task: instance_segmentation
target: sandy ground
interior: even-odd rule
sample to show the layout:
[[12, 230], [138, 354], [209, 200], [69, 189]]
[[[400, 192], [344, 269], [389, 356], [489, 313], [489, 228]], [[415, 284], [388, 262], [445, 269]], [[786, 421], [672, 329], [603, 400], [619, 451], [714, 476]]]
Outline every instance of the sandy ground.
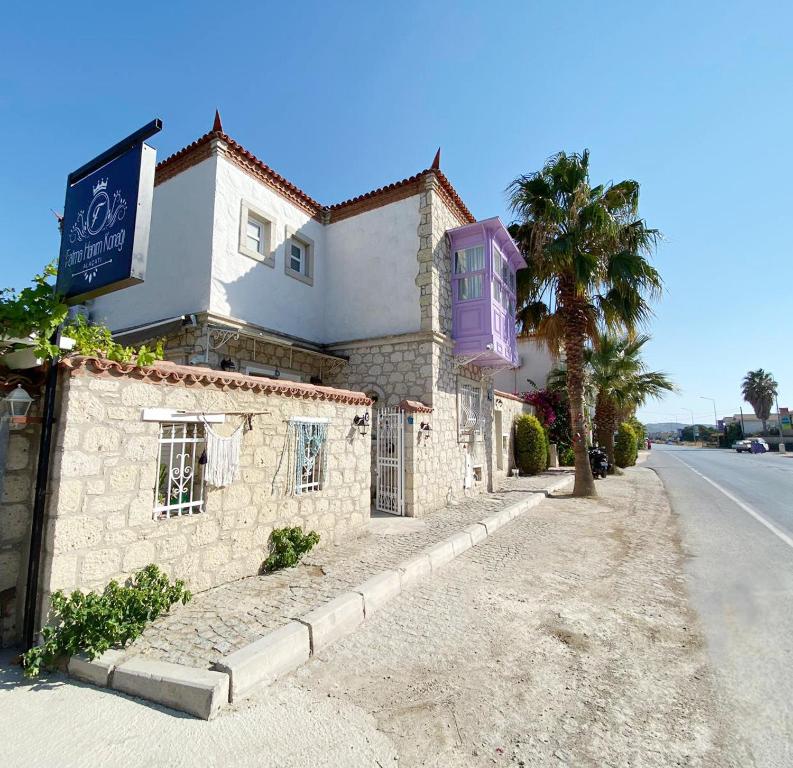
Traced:
[[553, 765], [586, 766], [721, 766], [735, 764], [719, 730], [702, 636], [687, 603], [677, 528], [660, 483], [651, 470], [636, 468], [598, 485], [602, 496], [598, 501], [550, 499], [454, 562], [440, 575], [386, 607], [356, 635], [338, 644], [299, 672], [293, 680], [307, 690], [323, 691], [374, 716], [379, 730], [391, 737], [403, 766]]
[[3, 669], [0, 682], [0, 764], [10, 766], [295, 766], [515, 766], [743, 766], [721, 730], [700, 630], [686, 599], [676, 524], [656, 475], [648, 469], [636, 468], [599, 484], [600, 500], [549, 499], [449, 564], [441, 573], [394, 600], [353, 635], [335, 644], [295, 673], [205, 723], [116, 694], [64, 682], [56, 676], [41, 686], [19, 685], [18, 671]]

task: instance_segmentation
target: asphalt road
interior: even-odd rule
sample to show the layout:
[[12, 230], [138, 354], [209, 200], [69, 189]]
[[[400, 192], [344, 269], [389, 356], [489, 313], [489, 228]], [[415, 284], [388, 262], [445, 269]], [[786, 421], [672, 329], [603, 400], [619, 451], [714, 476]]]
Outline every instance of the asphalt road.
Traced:
[[662, 480], [679, 521], [687, 560], [686, 574], [691, 600], [703, 623], [710, 658], [715, 669], [728, 726], [741, 743], [749, 766], [793, 766], [793, 459], [772, 454], [751, 455], [722, 450], [655, 446], [646, 465], [656, 471]]

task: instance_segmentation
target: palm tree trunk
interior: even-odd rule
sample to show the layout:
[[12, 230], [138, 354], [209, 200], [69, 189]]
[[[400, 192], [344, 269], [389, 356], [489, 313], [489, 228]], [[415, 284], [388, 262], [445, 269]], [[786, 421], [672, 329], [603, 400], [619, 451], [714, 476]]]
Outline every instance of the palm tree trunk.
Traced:
[[559, 297], [564, 319], [564, 340], [567, 368], [567, 384], [570, 408], [570, 415], [575, 461], [575, 476], [573, 497], [593, 497], [597, 494], [587, 451], [586, 438], [586, 426], [584, 416], [584, 348], [586, 337], [586, 319], [583, 307], [572, 289], [562, 285], [560, 288]]
[[613, 402], [604, 396], [598, 406], [598, 412], [602, 412], [601, 423], [599, 422], [598, 440], [606, 450], [610, 467], [610, 473], [614, 473], [616, 465], [614, 453], [614, 433], [616, 428], [617, 416], [617, 410]]

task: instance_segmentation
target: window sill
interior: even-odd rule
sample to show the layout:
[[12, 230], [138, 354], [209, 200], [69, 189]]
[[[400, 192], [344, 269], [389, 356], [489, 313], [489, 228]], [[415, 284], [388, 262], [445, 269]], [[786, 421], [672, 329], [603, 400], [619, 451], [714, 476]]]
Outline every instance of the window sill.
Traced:
[[275, 266], [275, 255], [272, 253], [266, 257], [256, 251], [251, 250], [244, 247], [238, 248], [238, 253], [255, 261], [264, 265], [274, 268]]
[[285, 274], [309, 286], [313, 286], [314, 282], [313, 277], [307, 276], [288, 267], [285, 267]]

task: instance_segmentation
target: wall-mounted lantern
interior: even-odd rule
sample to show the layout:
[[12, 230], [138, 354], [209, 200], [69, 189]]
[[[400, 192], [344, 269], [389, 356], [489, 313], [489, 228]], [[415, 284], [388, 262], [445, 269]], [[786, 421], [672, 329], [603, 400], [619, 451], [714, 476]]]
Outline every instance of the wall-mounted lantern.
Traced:
[[353, 426], [358, 428], [360, 434], [364, 437], [367, 433], [367, 430], [370, 424], [370, 416], [368, 411], [362, 416], [356, 415], [353, 420]]
[[220, 361], [220, 366], [223, 371], [230, 372], [235, 372], [237, 369], [235, 362], [229, 358], [225, 358]]
[[26, 417], [32, 403], [33, 399], [22, 387], [19, 383], [16, 388], [2, 400], [6, 403], [8, 415], [12, 417], [12, 428], [23, 428], [24, 424], [18, 424], [14, 425], [14, 420]]
[[429, 439], [431, 430], [431, 426], [429, 422], [421, 421], [419, 428], [419, 434], [424, 436], [425, 441]]

